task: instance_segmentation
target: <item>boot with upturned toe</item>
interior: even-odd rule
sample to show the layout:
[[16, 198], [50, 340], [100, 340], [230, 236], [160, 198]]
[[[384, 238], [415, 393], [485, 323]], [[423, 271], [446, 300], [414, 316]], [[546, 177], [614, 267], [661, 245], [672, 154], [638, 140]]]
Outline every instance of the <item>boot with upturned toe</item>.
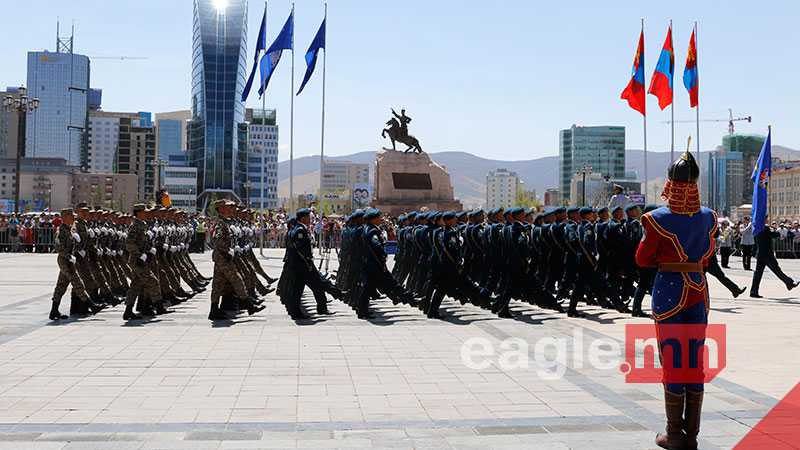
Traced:
[[686, 395], [682, 394], [674, 394], [665, 389], [665, 406], [667, 422], [666, 429], [666, 433], [658, 433], [654, 442], [660, 447], [669, 450], [683, 450], [687, 448], [687, 436], [684, 432], [684, 425], [683, 414]]

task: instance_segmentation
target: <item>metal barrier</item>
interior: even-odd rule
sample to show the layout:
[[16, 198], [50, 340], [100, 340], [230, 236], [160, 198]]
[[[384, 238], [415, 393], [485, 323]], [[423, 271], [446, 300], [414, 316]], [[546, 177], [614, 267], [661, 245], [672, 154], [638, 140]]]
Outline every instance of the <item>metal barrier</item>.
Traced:
[[55, 228], [48, 226], [36, 226], [20, 225], [22, 226], [3, 224], [0, 228], [0, 252], [20, 252], [43, 253], [51, 253], [55, 251]]
[[800, 241], [793, 238], [782, 239], [778, 238], [773, 240], [773, 247], [777, 258], [792, 259], [797, 259], [800, 255]]

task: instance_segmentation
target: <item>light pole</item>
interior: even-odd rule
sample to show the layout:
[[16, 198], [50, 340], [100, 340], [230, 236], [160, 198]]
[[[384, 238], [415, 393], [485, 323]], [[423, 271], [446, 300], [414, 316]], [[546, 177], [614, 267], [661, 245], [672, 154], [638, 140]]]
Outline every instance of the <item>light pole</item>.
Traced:
[[592, 173], [592, 166], [585, 165], [576, 173], [582, 176], [582, 199], [581, 206], [585, 206], [586, 198], [586, 176]]
[[40, 102], [38, 98], [29, 98], [27, 95], [27, 89], [23, 87], [19, 87], [17, 96], [8, 95], [4, 98], [3, 103], [4, 109], [9, 112], [15, 112], [19, 115], [18, 122], [18, 143], [16, 159], [15, 199], [15, 214], [19, 214], [20, 206], [21, 172], [21, 159], [25, 152], [26, 130], [26, 120], [28, 112], [32, 112], [38, 108]]
[[160, 173], [163, 167], [167, 167], [169, 165], [168, 161], [161, 159], [155, 159], [149, 163], [154, 167], [155, 177], [154, 184], [155, 184], [153, 192], [153, 198], [156, 202], [156, 194], [160, 189], [161, 178]]

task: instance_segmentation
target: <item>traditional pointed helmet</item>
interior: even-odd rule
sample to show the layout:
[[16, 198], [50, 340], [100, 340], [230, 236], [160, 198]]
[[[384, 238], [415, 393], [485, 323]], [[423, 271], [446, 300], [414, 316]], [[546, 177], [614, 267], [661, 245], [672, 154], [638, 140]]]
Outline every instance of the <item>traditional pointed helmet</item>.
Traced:
[[699, 177], [700, 173], [700, 169], [691, 153], [687, 151], [682, 154], [679, 159], [678, 159], [672, 163], [668, 170], [668, 179], [672, 181], [695, 183]]

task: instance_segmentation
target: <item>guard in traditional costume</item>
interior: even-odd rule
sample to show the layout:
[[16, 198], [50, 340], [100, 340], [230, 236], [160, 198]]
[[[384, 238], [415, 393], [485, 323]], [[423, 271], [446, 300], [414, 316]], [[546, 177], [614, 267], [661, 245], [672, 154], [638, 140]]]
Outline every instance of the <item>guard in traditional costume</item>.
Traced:
[[[689, 325], [707, 325], [709, 306], [709, 293], [704, 271], [714, 250], [714, 238], [717, 227], [716, 214], [711, 210], [700, 206], [700, 198], [696, 181], [699, 176], [699, 168], [691, 154], [686, 152], [670, 166], [662, 197], [668, 202], [668, 206], [658, 208], [643, 215], [641, 220], [644, 232], [636, 254], [636, 263], [642, 267], [652, 267], [658, 270], [654, 282], [652, 294], [652, 314], [656, 323], [656, 331], [662, 352], [673, 343], [666, 335], [675, 336], [666, 325], [678, 324]], [[673, 364], [661, 361], [665, 377], [666, 433], [656, 436], [656, 444], [665, 449], [696, 449], [700, 422], [704, 387], [702, 379], [694, 383], [675, 383], [673, 378], [681, 363]], [[697, 339], [701, 344], [683, 350], [697, 349], [699, 365], [702, 370], [704, 330], [698, 337], [695, 330], [690, 336], [680, 336], [682, 345], [691, 338]], [[682, 353], [674, 350], [673, 359]]]

